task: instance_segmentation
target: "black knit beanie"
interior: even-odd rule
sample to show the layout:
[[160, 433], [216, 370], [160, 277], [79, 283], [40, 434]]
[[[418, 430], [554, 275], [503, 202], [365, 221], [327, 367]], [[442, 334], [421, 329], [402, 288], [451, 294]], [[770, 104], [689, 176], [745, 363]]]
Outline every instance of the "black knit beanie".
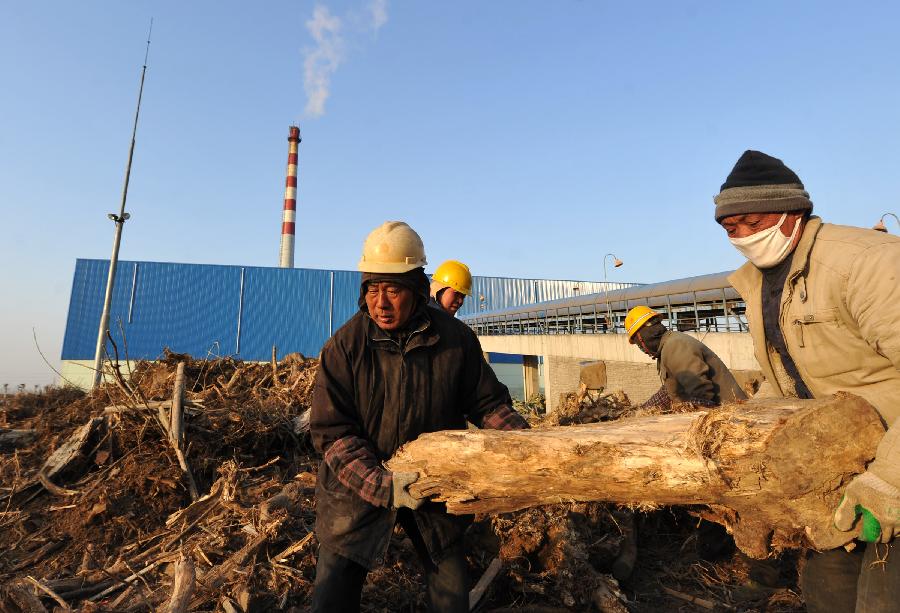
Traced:
[[365, 299], [368, 283], [388, 282], [393, 283], [408, 288], [423, 302], [427, 302], [430, 297], [430, 284], [423, 268], [419, 267], [404, 273], [363, 273], [360, 288], [360, 293], [358, 301], [359, 308], [365, 312], [367, 309]]
[[801, 211], [812, 211], [813, 205], [798, 176], [779, 159], [758, 151], [746, 150], [739, 159], [721, 187], [720, 193], [714, 199], [716, 205], [715, 216], [717, 222], [728, 216], [752, 213], [763, 213]]

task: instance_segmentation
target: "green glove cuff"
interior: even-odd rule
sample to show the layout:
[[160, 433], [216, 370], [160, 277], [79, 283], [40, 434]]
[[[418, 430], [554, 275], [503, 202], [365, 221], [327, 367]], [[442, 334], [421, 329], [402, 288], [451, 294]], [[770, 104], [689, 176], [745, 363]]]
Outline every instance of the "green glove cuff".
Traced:
[[878, 542], [882, 531], [880, 523], [876, 517], [867, 509], [858, 503], [855, 507], [856, 514], [862, 516], [862, 524], [859, 539], [865, 542]]

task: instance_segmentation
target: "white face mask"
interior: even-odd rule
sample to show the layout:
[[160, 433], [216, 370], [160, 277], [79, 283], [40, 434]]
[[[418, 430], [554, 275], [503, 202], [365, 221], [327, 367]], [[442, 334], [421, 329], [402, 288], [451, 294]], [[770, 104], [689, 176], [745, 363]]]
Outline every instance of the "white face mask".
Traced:
[[791, 251], [791, 247], [800, 227], [800, 217], [796, 221], [792, 234], [788, 237], [781, 232], [781, 228], [787, 218], [784, 213], [778, 223], [773, 226], [743, 238], [728, 238], [732, 245], [758, 268], [764, 269], [773, 267], [784, 261]]

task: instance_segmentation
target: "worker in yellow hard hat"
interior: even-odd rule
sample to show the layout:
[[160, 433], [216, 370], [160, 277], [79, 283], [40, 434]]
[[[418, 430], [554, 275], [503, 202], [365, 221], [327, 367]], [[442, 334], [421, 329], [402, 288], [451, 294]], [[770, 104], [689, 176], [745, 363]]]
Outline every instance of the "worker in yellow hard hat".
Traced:
[[432, 276], [431, 287], [432, 306], [438, 306], [451, 315], [455, 315], [464, 302], [466, 296], [471, 295], [472, 287], [472, 276], [467, 265], [456, 260], [447, 260], [440, 265]]
[[690, 402], [711, 406], [748, 398], [727, 367], [716, 354], [696, 338], [677, 331], [667, 330], [661, 322], [663, 317], [651, 308], [641, 305], [631, 309], [625, 317], [625, 327], [630, 343], [636, 345], [645, 353], [657, 361], [657, 369], [663, 384], [661, 388], [645, 405], [669, 408], [673, 402]]
[[[727, 367], [717, 355], [698, 339], [681, 332], [669, 330], [662, 324], [662, 315], [649, 307], [643, 305], [632, 308], [626, 315], [625, 326], [629, 341], [657, 361], [657, 369], [663, 385], [642, 407], [669, 410], [673, 403], [689, 402], [706, 406], [716, 406], [722, 403], [746, 399], [747, 396]], [[696, 545], [698, 555], [704, 559], [713, 560], [732, 545], [722, 526], [703, 520], [698, 527]]]

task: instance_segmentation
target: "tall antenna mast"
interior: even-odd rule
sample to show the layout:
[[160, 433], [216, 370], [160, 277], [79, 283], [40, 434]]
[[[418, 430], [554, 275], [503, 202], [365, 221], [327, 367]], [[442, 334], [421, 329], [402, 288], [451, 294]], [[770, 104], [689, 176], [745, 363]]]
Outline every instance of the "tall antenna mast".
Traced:
[[103, 359], [106, 348], [106, 338], [108, 331], [111, 303], [122, 233], [125, 221], [131, 217], [125, 210], [132, 163], [135, 146], [137, 129], [149, 52], [153, 21], [151, 17], [141, 77], [135, 116], [123, 187], [119, 214], [109, 213], [108, 218], [115, 222], [115, 229], [112, 253], [110, 261], [104, 301], [104, 305], [100, 321], [96, 346], [92, 389], [97, 388], [102, 378]]

